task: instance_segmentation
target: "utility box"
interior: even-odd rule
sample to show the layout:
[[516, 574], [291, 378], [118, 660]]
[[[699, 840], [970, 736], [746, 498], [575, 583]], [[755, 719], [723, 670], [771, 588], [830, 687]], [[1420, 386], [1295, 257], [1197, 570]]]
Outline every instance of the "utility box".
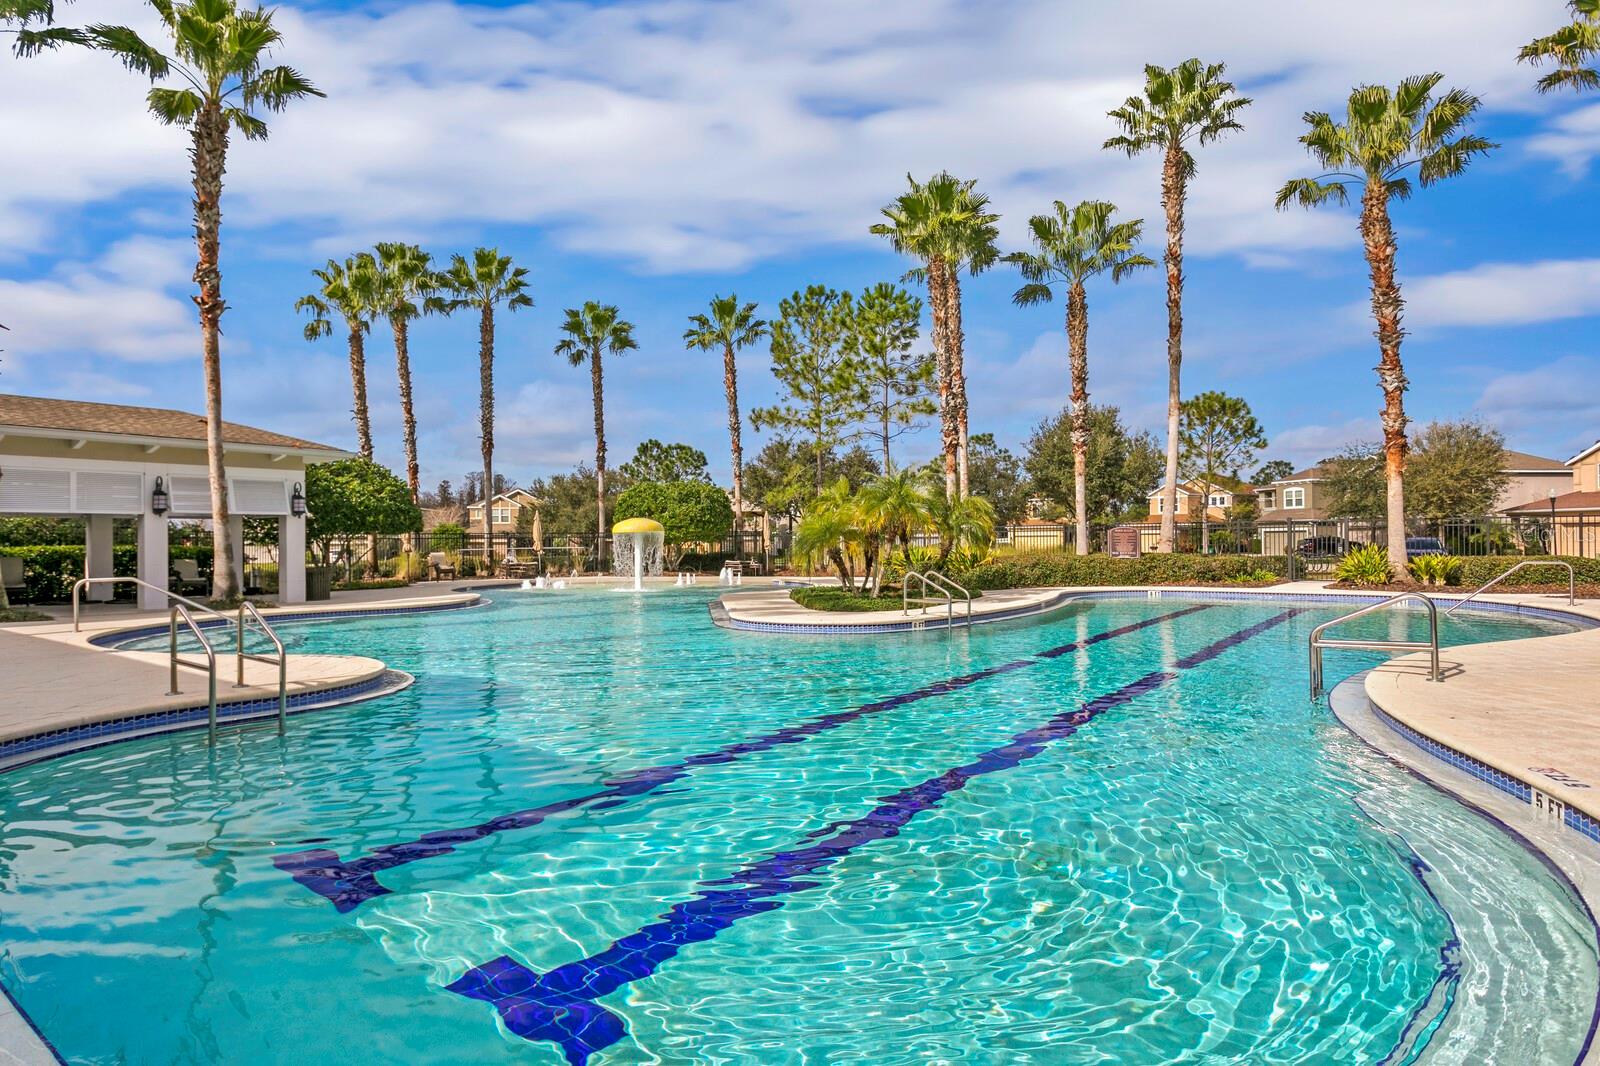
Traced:
[[335, 568], [331, 566], [313, 566], [306, 569], [306, 597], [308, 601], [330, 601]]
[[1136, 526], [1117, 526], [1108, 531], [1108, 553], [1114, 558], [1139, 558], [1141, 554], [1141, 531]]

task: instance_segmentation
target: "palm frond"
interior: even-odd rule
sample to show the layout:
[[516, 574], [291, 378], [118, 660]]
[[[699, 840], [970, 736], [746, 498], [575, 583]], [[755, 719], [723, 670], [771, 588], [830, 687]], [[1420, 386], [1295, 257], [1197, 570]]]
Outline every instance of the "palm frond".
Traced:
[[1013, 303], [1019, 306], [1029, 306], [1044, 303], [1049, 303], [1053, 298], [1053, 293], [1049, 285], [1041, 282], [1034, 282], [1022, 286], [1012, 295]]
[[37, 30], [21, 29], [17, 31], [13, 49], [15, 55], [19, 58], [28, 58], [64, 45], [87, 45], [91, 43], [89, 35], [84, 30], [65, 27], [50, 27]]
[[1475, 156], [1485, 154], [1499, 145], [1472, 134], [1438, 146], [1435, 150], [1422, 158], [1419, 170], [1419, 180], [1422, 186], [1427, 187], [1439, 181], [1461, 174]]
[[199, 95], [191, 90], [154, 87], [147, 93], [147, 105], [152, 113], [165, 124], [185, 126], [189, 125], [202, 106], [202, 101]]
[[88, 27], [85, 31], [88, 46], [114, 54], [127, 69], [154, 79], [165, 76], [170, 68], [170, 60], [157, 49], [143, 40], [137, 32], [126, 26], [96, 24]]
[[1343, 182], [1326, 182], [1319, 179], [1299, 178], [1286, 182], [1275, 197], [1275, 206], [1279, 211], [1295, 204], [1309, 209], [1330, 202], [1342, 205], [1348, 202], [1348, 194]]

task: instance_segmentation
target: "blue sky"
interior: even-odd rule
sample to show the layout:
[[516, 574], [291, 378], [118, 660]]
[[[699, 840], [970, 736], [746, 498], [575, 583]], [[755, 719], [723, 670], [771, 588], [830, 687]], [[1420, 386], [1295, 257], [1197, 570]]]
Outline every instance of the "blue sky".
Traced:
[[[1436, 69], [1486, 100], [1477, 128], [1503, 146], [1463, 176], [1395, 207], [1407, 309], [1408, 409], [1417, 420], [1475, 415], [1503, 428], [1512, 447], [1563, 458], [1600, 436], [1600, 274], [1592, 156], [1600, 150], [1600, 95], [1538, 97], [1515, 49], [1567, 17], [1558, 0], [1358, 0], [1333, 7], [1236, 0], [1223, 9], [1169, 0], [1122, 6], [1053, 0], [851, 4], [840, 0], [644, 0], [624, 3], [291, 5], [277, 9], [289, 61], [330, 94], [274, 118], [270, 141], [234, 144], [224, 205], [224, 399], [228, 418], [354, 447], [343, 339], [305, 343], [292, 302], [311, 287], [310, 268], [383, 239], [417, 240], [437, 255], [493, 244], [529, 268], [537, 306], [500, 323], [498, 468], [518, 480], [569, 468], [593, 450], [587, 378], [551, 354], [563, 308], [591, 298], [618, 304], [637, 325], [641, 348], [609, 368], [607, 423], [614, 462], [646, 436], [695, 443], [726, 477], [725, 412], [718, 358], [682, 350], [684, 317], [732, 289], [774, 314], [779, 298], [813, 281], [850, 289], [897, 278], [906, 266], [866, 230], [905, 179], [943, 168], [978, 179], [1000, 213], [1006, 249], [1022, 247], [1025, 219], [1055, 199], [1106, 198], [1147, 221], [1147, 252], [1161, 253], [1156, 160], [1104, 153], [1108, 109], [1138, 87], [1144, 61], [1219, 60], [1256, 104], [1242, 115], [1245, 131], [1201, 150], [1189, 206], [1184, 393], [1219, 388], [1248, 398], [1273, 438], [1268, 455], [1305, 463], [1375, 433], [1379, 403], [1363, 264], [1350, 210], [1274, 213], [1271, 194], [1288, 177], [1314, 172], [1297, 141], [1304, 109], [1340, 109], [1351, 85]], [[60, 54], [29, 61], [0, 58], [0, 143], [7, 146], [0, 200], [1, 391], [200, 409], [202, 393], [188, 274], [192, 268], [185, 138], [142, 113], [142, 83], [103, 55]], [[1015, 273], [1001, 267], [965, 284], [972, 428], [1019, 449], [1034, 425], [1065, 403], [1066, 377], [1060, 307], [1014, 309]], [[1142, 426], [1160, 427], [1166, 388], [1161, 274], [1091, 289], [1091, 393]], [[476, 466], [476, 327], [463, 319], [422, 322], [413, 337], [424, 481], [455, 478]], [[379, 458], [399, 466], [399, 421], [389, 337], [379, 326], [368, 345]], [[149, 22], [132, 0], [83, 0], [62, 10], [74, 20]], [[774, 397], [765, 350], [741, 359], [745, 411]], [[933, 435], [904, 439], [905, 460], [932, 452]]]

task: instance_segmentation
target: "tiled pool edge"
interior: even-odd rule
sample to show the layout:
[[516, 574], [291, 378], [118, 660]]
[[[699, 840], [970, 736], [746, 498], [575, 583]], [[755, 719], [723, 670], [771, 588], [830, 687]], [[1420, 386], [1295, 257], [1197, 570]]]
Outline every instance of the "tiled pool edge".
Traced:
[[[452, 591], [474, 593], [474, 599], [443, 603], [363, 607], [334, 607], [303, 610], [263, 612], [268, 624], [330, 621], [345, 618], [361, 618], [385, 615], [417, 614], [468, 609], [484, 605], [487, 601], [478, 596], [479, 587]], [[87, 642], [95, 647], [110, 648], [170, 632], [168, 624], [146, 624], [110, 630], [92, 635]], [[202, 630], [225, 629], [233, 623], [212, 619], [207, 619], [196, 622]], [[510, 587], [496, 585], [489, 588]]]
[[[1454, 755], [1477, 769], [1435, 753], [1431, 747], [1455, 751], [1399, 724], [1375, 705], [1365, 688], [1366, 670], [1341, 681], [1327, 696], [1329, 707], [1340, 724], [1365, 745], [1493, 823], [1548, 868], [1557, 879], [1567, 887], [1594, 930], [1597, 945], [1600, 938], [1600, 856], [1590, 835], [1563, 822], [1559, 824], [1540, 816], [1529, 801], [1490, 775], [1510, 776], [1457, 751]], [[1600, 1000], [1598, 996], [1591, 1012], [1589, 1028], [1574, 1066], [1600, 1066]]]
[[[51, 758], [137, 737], [202, 728], [208, 723], [209, 707], [205, 702], [192, 705], [29, 734], [0, 743], [0, 773]], [[404, 690], [416, 681], [409, 673], [385, 667], [372, 676], [353, 682], [295, 693], [287, 697], [286, 713], [293, 715], [351, 705]], [[276, 715], [276, 697], [252, 697], [231, 702], [219, 700], [217, 712], [219, 727], [256, 722], [270, 722]]]
[[[1275, 590], [1271, 587], [1246, 589], [1169, 586], [1110, 588], [1088, 586], [1062, 588], [1057, 596], [1040, 603], [973, 617], [973, 624], [1010, 620], [1053, 611], [1075, 600], [1136, 598], [1154, 600], [1166, 598], [1235, 601], [1315, 603], [1347, 603], [1356, 607], [1387, 600], [1392, 594], [1337, 591], [1317, 592]], [[804, 634], [880, 634], [945, 629], [949, 624], [943, 617], [895, 622], [859, 623], [840, 621], [811, 623], [791, 622], [759, 622], [735, 618], [728, 612], [721, 596], [709, 602], [712, 622], [725, 629], [754, 632]], [[1600, 619], [1560, 608], [1526, 604], [1476, 600], [1466, 610], [1508, 613], [1563, 622], [1585, 628], [1600, 628]], [[1459, 597], [1434, 597], [1444, 603], [1453, 604]], [[966, 621], [958, 618], [952, 625], [960, 629]], [[815, 612], [838, 617], [840, 612]]]

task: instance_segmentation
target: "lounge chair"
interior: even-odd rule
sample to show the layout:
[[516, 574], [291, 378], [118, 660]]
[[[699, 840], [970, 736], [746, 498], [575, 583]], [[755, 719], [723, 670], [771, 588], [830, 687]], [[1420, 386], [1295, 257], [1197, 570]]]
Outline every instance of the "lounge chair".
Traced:
[[169, 577], [172, 585], [172, 591], [182, 595], [194, 593], [203, 595], [209, 591], [210, 583], [200, 575], [196, 561], [192, 559], [176, 559], [171, 562]]
[[428, 555], [427, 563], [429, 571], [432, 575], [431, 579], [435, 581], [447, 579], [454, 580], [457, 575], [456, 567], [450, 562], [447, 554], [443, 552], [433, 552]]
[[26, 571], [23, 559], [15, 556], [0, 556], [0, 582], [4, 587], [8, 596], [13, 602], [26, 599]]

